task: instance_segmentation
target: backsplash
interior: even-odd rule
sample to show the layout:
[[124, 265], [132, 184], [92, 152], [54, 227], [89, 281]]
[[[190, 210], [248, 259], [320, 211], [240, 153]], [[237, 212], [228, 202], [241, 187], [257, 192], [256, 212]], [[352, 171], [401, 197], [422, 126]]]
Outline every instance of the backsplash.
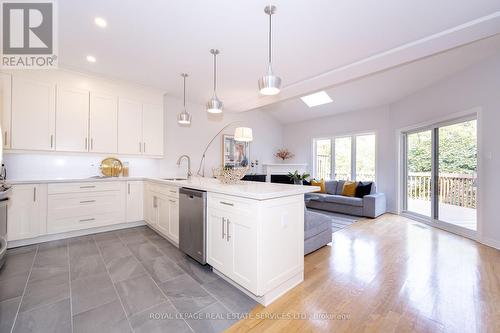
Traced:
[[[7, 180], [36, 180], [66, 178], [85, 178], [93, 176], [100, 175], [99, 165], [104, 156], [86, 156], [55, 154], [26, 154], [8, 153], [4, 154], [3, 161], [7, 169]], [[129, 176], [133, 177], [142, 176], [160, 176], [160, 170], [161, 160], [157, 159], [135, 158], [124, 157], [119, 159], [123, 162], [129, 162]]]

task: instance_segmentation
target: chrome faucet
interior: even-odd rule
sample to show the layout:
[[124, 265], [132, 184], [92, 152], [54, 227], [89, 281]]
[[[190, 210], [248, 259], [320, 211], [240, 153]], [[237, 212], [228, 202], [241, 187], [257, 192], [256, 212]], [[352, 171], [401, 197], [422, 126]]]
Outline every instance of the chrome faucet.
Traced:
[[188, 167], [187, 174], [187, 178], [190, 179], [192, 175], [191, 168], [191, 164], [190, 157], [187, 155], [182, 155], [178, 158], [177, 162], [177, 166], [180, 167], [181, 162], [183, 158], [185, 158], [187, 159]]

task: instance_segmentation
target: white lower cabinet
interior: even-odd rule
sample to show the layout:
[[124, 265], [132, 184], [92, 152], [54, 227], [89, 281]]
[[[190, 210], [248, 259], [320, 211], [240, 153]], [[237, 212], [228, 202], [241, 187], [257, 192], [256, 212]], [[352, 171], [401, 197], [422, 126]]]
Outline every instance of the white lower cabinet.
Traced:
[[[125, 182], [110, 182], [108, 183], [76, 183], [69, 186], [66, 184], [49, 184], [48, 194], [47, 215], [47, 233], [50, 234], [83, 229], [110, 225], [124, 222], [126, 205], [125, 196]], [[78, 187], [82, 190], [74, 192]]]
[[47, 185], [33, 184], [28, 185], [17, 185], [13, 186], [12, 193], [9, 200], [8, 213], [8, 241], [12, 241], [17, 240], [36, 237], [40, 235], [45, 234], [46, 230], [47, 204]]
[[172, 186], [156, 184], [147, 184], [145, 188], [144, 201], [145, 217], [145, 221], [165, 236], [178, 245], [179, 239], [179, 208], [178, 189]]
[[303, 228], [304, 208], [303, 196], [288, 197], [266, 200], [254, 200], [209, 192], [207, 196], [207, 262], [226, 277], [259, 298], [259, 303], [268, 304], [285, 291], [303, 280], [303, 242], [304, 232]]
[[140, 221], [144, 220], [144, 181], [130, 181], [126, 183], [127, 188], [126, 191], [126, 222], [131, 222]]
[[208, 246], [208, 263], [234, 281], [245, 288], [252, 291], [257, 289], [257, 238], [256, 227], [253, 223], [253, 220], [246, 215], [215, 208], [209, 207], [207, 240]]

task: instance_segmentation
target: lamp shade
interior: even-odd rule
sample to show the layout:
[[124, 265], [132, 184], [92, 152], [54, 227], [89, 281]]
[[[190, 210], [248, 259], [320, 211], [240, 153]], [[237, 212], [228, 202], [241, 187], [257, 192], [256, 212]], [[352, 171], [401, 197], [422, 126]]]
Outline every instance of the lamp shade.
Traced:
[[253, 137], [252, 128], [244, 127], [238, 127], [235, 129], [234, 136], [235, 141], [248, 142], [249, 142], [253, 141]]

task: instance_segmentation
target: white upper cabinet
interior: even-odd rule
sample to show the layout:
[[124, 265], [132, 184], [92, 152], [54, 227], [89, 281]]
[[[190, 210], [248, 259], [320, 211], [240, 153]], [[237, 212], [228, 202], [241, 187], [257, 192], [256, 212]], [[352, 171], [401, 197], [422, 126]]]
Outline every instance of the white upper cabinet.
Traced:
[[57, 93], [56, 118], [56, 151], [84, 152], [89, 149], [88, 129], [89, 127], [89, 91], [63, 86], [57, 86]]
[[103, 80], [66, 72], [53, 71], [49, 73], [15, 73], [11, 75], [0, 73], [0, 133], [4, 148], [15, 150], [48, 151], [133, 155], [149, 157], [163, 157], [164, 119], [161, 92], [137, 87], [110, 83]]
[[160, 105], [143, 104], [143, 120], [142, 124], [143, 142], [143, 147], [142, 152], [146, 155], [163, 156], [163, 107]]
[[99, 153], [118, 153], [118, 100], [116, 96], [99, 93], [91, 92], [90, 99], [90, 132], [89, 151]]
[[118, 152], [122, 154], [138, 154], [152, 156], [163, 156], [163, 109], [162, 105], [145, 104], [135, 101], [120, 98], [118, 112]]
[[15, 149], [36, 150], [55, 150], [55, 85], [51, 83], [42, 82], [14, 77], [12, 83], [12, 137], [11, 148]]
[[11, 76], [4, 73], [0, 73], [0, 112], [1, 116], [0, 121], [3, 148], [10, 148], [11, 144]]
[[120, 98], [119, 101], [118, 124], [118, 152], [121, 154], [142, 154], [142, 108], [141, 103]]

